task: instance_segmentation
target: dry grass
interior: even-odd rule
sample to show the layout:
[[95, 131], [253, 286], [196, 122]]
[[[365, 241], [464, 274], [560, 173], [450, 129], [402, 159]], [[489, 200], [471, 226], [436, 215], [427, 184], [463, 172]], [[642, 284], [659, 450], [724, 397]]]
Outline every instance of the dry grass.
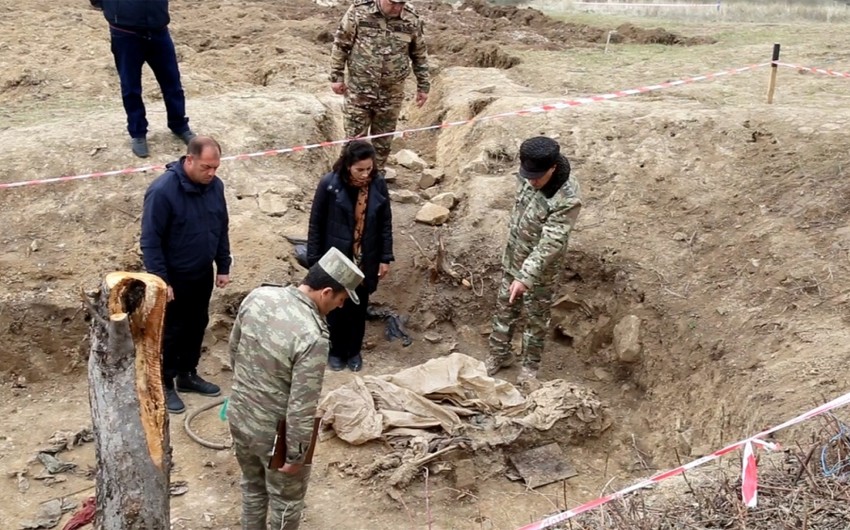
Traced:
[[745, 528], [749, 530], [774, 530], [780, 528], [829, 530], [847, 529], [850, 516], [850, 431], [833, 417], [822, 419], [818, 429], [806, 446], [796, 444], [779, 454], [762, 457], [759, 466], [759, 486], [758, 507], [747, 509], [740, 499], [740, 467], [698, 479], [685, 477], [675, 491], [662, 490], [640, 493], [585, 514], [556, 528], [563, 530], [658, 530], [724, 528]]

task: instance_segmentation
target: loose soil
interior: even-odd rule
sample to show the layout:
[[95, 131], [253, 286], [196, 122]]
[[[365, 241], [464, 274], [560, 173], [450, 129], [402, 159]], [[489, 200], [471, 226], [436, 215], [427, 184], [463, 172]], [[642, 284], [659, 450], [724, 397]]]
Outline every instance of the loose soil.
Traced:
[[[561, 378], [591, 388], [609, 408], [613, 425], [602, 437], [561, 445], [580, 476], [532, 491], [505, 478], [505, 454], [476, 455], [477, 485], [472, 491], [457, 490], [451, 465], [434, 466], [428, 482], [418, 478], [394, 501], [378, 480], [363, 481], [356, 475], [387, 451], [381, 443], [354, 448], [332, 439], [319, 446], [303, 528], [514, 528], [558, 508], [595, 497], [605, 488], [624, 484], [785, 418], [845, 389], [847, 282], [850, 278], [846, 128], [846, 81], [782, 70], [776, 104], [763, 104], [767, 68], [739, 76], [556, 112], [495, 120], [399, 138], [393, 147], [413, 149], [447, 175], [436, 189], [418, 190], [418, 175], [401, 168], [392, 189], [432, 194], [449, 190], [462, 198], [446, 226], [436, 229], [413, 224], [418, 205], [393, 203], [397, 263], [375, 299], [409, 317], [413, 346], [386, 341], [380, 323], [369, 324], [364, 374], [389, 373], [456, 350], [484, 359], [520, 141], [540, 132], [558, 137], [583, 188], [584, 209], [572, 240], [558, 293], [573, 300], [555, 311], [541, 379]], [[113, 270], [139, 270], [138, 235], [143, 192], [154, 174], [135, 174], [0, 191], [0, 359], [0, 470], [13, 475], [28, 468], [29, 489], [0, 476], [0, 520], [11, 529], [34, 517], [39, 502], [65, 495], [80, 502], [94, 491], [85, 469], [95, 462], [91, 443], [61, 454], [80, 470], [53, 484], [33, 479], [42, 469], [30, 460], [56, 430], [74, 430], [89, 423], [85, 369], [88, 346], [80, 294]], [[414, 127], [511, 111], [541, 104], [765, 61], [777, 31], [787, 40], [782, 51], [802, 64], [847, 66], [850, 55], [833, 43], [846, 34], [841, 26], [683, 26], [674, 32], [601, 21], [597, 27], [559, 21], [533, 10], [470, 3], [421, 5], [433, 54], [434, 88], [426, 107], [405, 106], [402, 127]], [[302, 1], [225, 0], [217, 3], [179, 2], [172, 7], [173, 27], [193, 128], [219, 138], [227, 155], [342, 138], [341, 101], [326, 86], [331, 33], [345, 8]], [[86, 4], [0, 1], [0, 183], [140, 165], [129, 152], [105, 21]], [[315, 181], [327, 170], [336, 153], [328, 149], [224, 163], [235, 263], [232, 286], [215, 293], [202, 373], [227, 388], [230, 376], [224, 363], [229, 325], [242, 297], [262, 281], [294, 282], [303, 275], [284, 236], [304, 236]], [[238, 528], [239, 470], [230, 452], [203, 449], [185, 436], [178, 416], [171, 425], [176, 467], [173, 479], [188, 481], [188, 492], [173, 499], [174, 528]], [[152, 75], [145, 74], [153, 165], [178, 157], [183, 145], [167, 131], [159, 92]], [[615, 323], [631, 313], [642, 319], [642, 359], [630, 364], [619, 362], [612, 344]], [[443, 239], [450, 263], [476, 290], [442, 277], [432, 283], [426, 261], [435, 255], [438, 237]], [[223, 440], [227, 429], [213, 411], [200, 417], [195, 426], [203, 436]], [[326, 391], [353, 378], [348, 372], [327, 374]], [[437, 345], [421, 339], [426, 331], [441, 335]], [[186, 397], [190, 409], [204, 405], [203, 398]], [[608, 54], [604, 52], [606, 37], [616, 29]]]

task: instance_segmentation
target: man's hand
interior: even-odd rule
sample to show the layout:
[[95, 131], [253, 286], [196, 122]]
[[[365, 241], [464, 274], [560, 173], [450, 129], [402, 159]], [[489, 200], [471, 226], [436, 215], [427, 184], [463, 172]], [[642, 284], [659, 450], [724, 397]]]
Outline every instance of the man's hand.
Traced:
[[523, 283], [515, 279], [511, 284], [509, 290], [510, 295], [509, 298], [509, 304], [513, 304], [513, 303], [517, 298], [522, 296], [529, 288]]
[[416, 98], [416, 104], [418, 107], [422, 107], [426, 102], [428, 98], [428, 94], [427, 92], [417, 91]]
[[174, 296], [173, 288], [169, 285], [168, 287], [167, 285], [167, 302], [169, 302], [173, 301], [175, 297]]
[[217, 275], [216, 278], [215, 283], [216, 287], [221, 288], [223, 288], [227, 286], [230, 282], [230, 280], [229, 275]]
[[381, 263], [379, 266], [378, 277], [380, 279], [382, 279], [386, 277], [389, 272], [389, 268], [390, 268], [389, 264], [385, 263]]
[[347, 87], [345, 83], [343, 82], [336, 82], [331, 84], [332, 91], [336, 94], [340, 95], [344, 95], [347, 91]]
[[283, 473], [289, 475], [294, 475], [298, 474], [301, 470], [303, 466], [302, 464], [291, 464], [287, 463], [277, 470]]

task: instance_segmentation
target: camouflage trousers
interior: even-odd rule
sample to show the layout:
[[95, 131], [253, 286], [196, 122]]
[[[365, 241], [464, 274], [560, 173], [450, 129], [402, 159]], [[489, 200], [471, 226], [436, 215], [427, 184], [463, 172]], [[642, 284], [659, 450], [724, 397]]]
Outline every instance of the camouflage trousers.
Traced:
[[509, 304], [509, 288], [515, 277], [504, 271], [497, 296], [496, 310], [492, 324], [492, 331], [489, 338], [490, 355], [499, 360], [507, 359], [512, 353], [511, 344], [515, 328], [523, 309], [525, 310], [525, 324], [522, 340], [522, 352], [520, 358], [522, 365], [538, 370], [540, 364], [550, 320], [553, 286], [551, 282], [543, 282], [530, 289], [521, 297], [515, 299], [513, 305]]
[[311, 466], [303, 466], [301, 472], [295, 475], [288, 475], [278, 471], [267, 469], [268, 460], [273, 441], [260, 445], [251, 441], [231, 426], [236, 458], [242, 473], [241, 483], [242, 499], [242, 530], [298, 530], [301, 519]]
[[[344, 103], [345, 133], [348, 138], [392, 132], [396, 129], [397, 123], [404, 97], [403, 84], [397, 87], [385, 88], [379, 93], [359, 93], [350, 88], [346, 95]], [[376, 152], [376, 163], [378, 170], [383, 170], [390, 153], [393, 136], [391, 135], [371, 140]]]

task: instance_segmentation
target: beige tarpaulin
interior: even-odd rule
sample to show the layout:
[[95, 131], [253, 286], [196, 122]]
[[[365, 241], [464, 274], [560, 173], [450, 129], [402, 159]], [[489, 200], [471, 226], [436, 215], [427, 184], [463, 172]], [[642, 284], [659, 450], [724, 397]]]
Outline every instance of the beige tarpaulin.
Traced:
[[[444, 436], [453, 437], [464, 431], [473, 431], [481, 442], [493, 445], [512, 442], [523, 428], [546, 430], [565, 417], [578, 426], [582, 424], [599, 424], [595, 428], [604, 430], [606, 421], [601, 404], [592, 393], [561, 380], [549, 381], [526, 398], [509, 382], [487, 376], [484, 363], [461, 353], [453, 353], [391, 375], [357, 377], [351, 382], [329, 393], [318, 406], [325, 426], [330, 426], [342, 440], [357, 445], [385, 436], [429, 436], [425, 429], [440, 428]], [[461, 422], [462, 417], [474, 416], [472, 423]]]

